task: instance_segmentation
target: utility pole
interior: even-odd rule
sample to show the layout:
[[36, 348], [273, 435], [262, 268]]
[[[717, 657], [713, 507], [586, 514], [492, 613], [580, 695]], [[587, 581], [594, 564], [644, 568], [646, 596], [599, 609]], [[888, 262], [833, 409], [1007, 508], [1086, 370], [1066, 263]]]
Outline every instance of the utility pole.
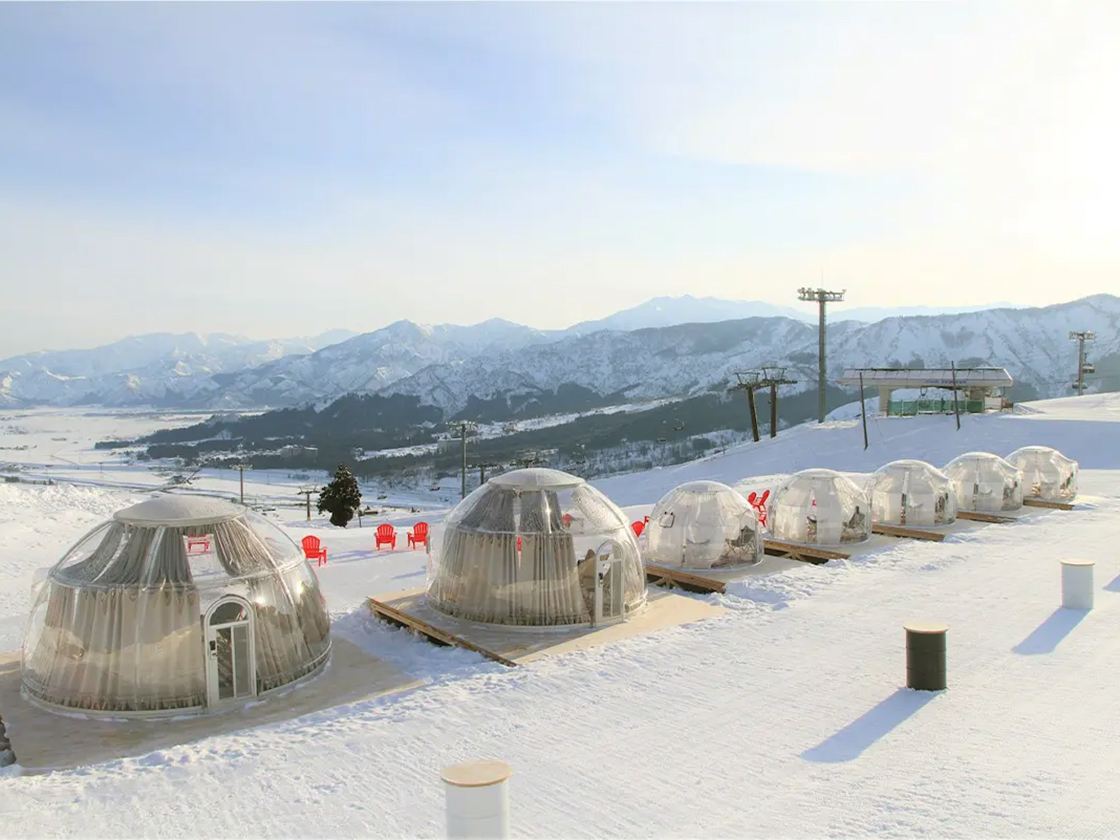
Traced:
[[461, 494], [463, 499], [467, 494], [467, 434], [477, 429], [477, 425], [474, 421], [464, 420], [449, 424], [450, 426], [458, 428], [459, 435], [461, 442]]
[[765, 366], [758, 370], [735, 372], [739, 383], [730, 390], [743, 390], [747, 396], [751, 420], [752, 434], [756, 443], [760, 440], [755, 393], [758, 389], [770, 388], [770, 438], [776, 437], [778, 424], [778, 386], [788, 384], [796, 384], [795, 380], [788, 379], [785, 374], [786, 368]]
[[819, 398], [819, 422], [824, 423], [826, 411], [826, 302], [843, 301], [846, 290], [837, 291], [831, 291], [820, 288], [815, 289], [804, 287], [798, 289], [800, 301], [814, 301], [819, 303], [819, 353], [818, 376]]
[[244, 505], [244, 471], [247, 469], [252, 469], [252, 464], [240, 463], [234, 466], [239, 470], [240, 488], [240, 503]]
[[314, 487], [305, 487], [296, 492], [299, 495], [305, 495], [306, 499], [306, 513], [307, 521], [311, 522], [311, 514], [310, 495], [318, 489]]
[[1070, 331], [1069, 336], [1069, 340], [1077, 340], [1079, 345], [1077, 378], [1077, 382], [1073, 385], [1077, 390], [1078, 396], [1082, 396], [1084, 391], [1084, 376], [1086, 364], [1085, 359], [1085, 341], [1090, 341], [1095, 339], [1095, 333], [1091, 331]]

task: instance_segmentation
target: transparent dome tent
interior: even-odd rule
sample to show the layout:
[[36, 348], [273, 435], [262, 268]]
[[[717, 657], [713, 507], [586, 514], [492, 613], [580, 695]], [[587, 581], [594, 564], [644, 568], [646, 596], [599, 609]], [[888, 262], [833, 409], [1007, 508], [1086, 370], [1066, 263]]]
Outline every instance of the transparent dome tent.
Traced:
[[1028, 498], [1057, 502], [1070, 502], [1077, 496], [1079, 466], [1078, 462], [1071, 459], [1054, 449], [1042, 446], [1028, 446], [1016, 450], [1009, 455], [1006, 460], [1022, 472], [1023, 495]]
[[327, 663], [331, 648], [329, 615], [316, 578], [301, 549], [274, 524], [240, 506], [209, 497], [163, 496], [124, 509], [83, 537], [48, 573], [38, 588], [23, 645], [22, 681], [27, 697], [40, 705], [122, 717], [198, 713], [266, 693], [318, 672]]
[[982, 452], [970, 452], [959, 456], [948, 463], [943, 470], [953, 482], [957, 499], [958, 510], [981, 512], [1015, 511], [1021, 508], [1023, 496], [1021, 474], [1017, 467], [995, 454]]
[[695, 481], [678, 486], [663, 497], [654, 508], [645, 532], [648, 536], [648, 562], [669, 567], [717, 569], [755, 565], [763, 559], [763, 549], [756, 512], [742, 495], [727, 485], [713, 481]]
[[875, 472], [868, 482], [873, 524], [884, 524], [898, 526], [944, 526], [954, 523], [957, 517], [957, 499], [953, 483], [949, 476], [929, 463], [918, 460], [898, 460], [887, 464]]
[[772, 498], [769, 525], [773, 539], [793, 543], [833, 546], [864, 541], [870, 538], [870, 506], [867, 494], [852, 480], [837, 472], [825, 469], [811, 469], [793, 474], [780, 486]]
[[460, 502], [437, 531], [429, 567], [427, 604], [435, 610], [454, 617], [482, 623], [528, 627], [587, 625], [621, 620], [646, 603], [645, 575], [636, 540], [626, 515], [602, 493], [575, 476], [554, 469], [520, 469], [493, 477]]

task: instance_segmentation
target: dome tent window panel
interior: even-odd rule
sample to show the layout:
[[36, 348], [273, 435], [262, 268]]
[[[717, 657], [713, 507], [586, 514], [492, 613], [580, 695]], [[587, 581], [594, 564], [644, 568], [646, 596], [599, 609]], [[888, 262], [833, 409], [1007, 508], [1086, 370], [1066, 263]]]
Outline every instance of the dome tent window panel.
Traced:
[[753, 565], [763, 560], [763, 548], [756, 512], [745, 498], [731, 487], [714, 481], [698, 481], [684, 484], [672, 490], [655, 505], [646, 530], [648, 560], [656, 565], [691, 568], [730, 568]]
[[[185, 496], [165, 496], [127, 508], [83, 538], [50, 571], [40, 588], [25, 638], [22, 678], [30, 698], [51, 706], [123, 715], [168, 713], [205, 708], [207, 701], [207, 613], [217, 605], [228, 611], [228, 596], [242, 597], [253, 628], [254, 667], [261, 691], [280, 686], [320, 668], [329, 655], [329, 618], [314, 575], [296, 545], [269, 522], [260, 534], [244, 508], [217, 500]], [[188, 554], [186, 534], [210, 534], [213, 542], [210, 555]], [[231, 651], [245, 645], [239, 633], [229, 633]], [[216, 613], [222, 624], [230, 616]]]
[[915, 460], [901, 460], [889, 463], [875, 472], [868, 481], [873, 523], [905, 527], [937, 527], [951, 524], [957, 519], [957, 498], [952, 480], [944, 473], [926, 462]]
[[636, 542], [626, 516], [604, 496], [577, 477], [554, 470], [530, 469], [498, 475], [464, 499], [435, 531], [426, 600], [434, 609], [459, 618], [483, 623], [525, 626], [556, 626], [590, 624], [594, 618], [598, 552], [605, 542], [613, 541], [622, 560], [622, 592], [627, 613], [645, 602], [645, 580]]
[[1008, 456], [1007, 462], [1021, 471], [1024, 497], [1056, 502], [1070, 502], [1077, 496], [1079, 466], [1078, 462], [1071, 459], [1054, 449], [1042, 446], [1029, 446], [1018, 449]]
[[830, 470], [814, 469], [794, 474], [781, 485], [772, 497], [769, 518], [772, 539], [785, 542], [821, 545], [838, 545], [865, 541], [871, 537], [870, 503], [866, 492], [846, 476]]
[[1017, 468], [1002, 458], [991, 453], [971, 452], [959, 456], [946, 465], [944, 472], [953, 482], [959, 510], [992, 513], [1014, 511], [1022, 507], [1023, 494], [1021, 473]]

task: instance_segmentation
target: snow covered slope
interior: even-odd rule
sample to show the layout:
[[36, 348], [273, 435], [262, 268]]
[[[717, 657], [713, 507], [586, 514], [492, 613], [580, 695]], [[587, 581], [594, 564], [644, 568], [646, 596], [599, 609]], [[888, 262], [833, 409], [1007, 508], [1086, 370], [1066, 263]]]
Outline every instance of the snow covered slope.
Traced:
[[[369, 620], [358, 606], [363, 595], [414, 586], [424, 578], [421, 553], [374, 554], [368, 529], [339, 531], [314, 523], [335, 560], [319, 571], [339, 632], [429, 681], [411, 694], [358, 703], [291, 721], [50, 776], [0, 778], [4, 836], [298, 836], [437, 837], [444, 833], [439, 768], [472, 757], [504, 758], [514, 767], [511, 795], [514, 836], [631, 837], [900, 835], [947, 836], [1115, 836], [1120, 829], [1114, 665], [1120, 660], [1120, 559], [1114, 550], [1120, 502], [1120, 398], [1110, 395], [1031, 405], [1031, 414], [969, 418], [959, 432], [942, 418], [881, 421], [866, 453], [849, 423], [807, 428], [685, 468], [620, 478], [601, 484], [618, 497], [651, 506], [664, 483], [699, 475], [750, 481], [755, 469], [782, 473], [807, 464], [868, 472], [893, 456], [926, 456], [938, 463], [971, 448], [1006, 452], [1022, 442], [1050, 444], [1082, 460], [1082, 496], [1075, 512], [1033, 511], [1017, 524], [974, 528], [939, 544], [901, 541], [847, 563], [757, 575], [714, 598], [730, 609], [721, 617], [508, 670], [463, 651], [434, 648]], [[117, 501], [97, 492], [17, 487], [0, 493], [0, 531], [6, 550], [0, 606], [12, 622], [26, 609], [29, 569], [54, 556]], [[931, 696], [905, 690], [902, 624], [917, 619], [949, 623], [949, 691]], [[1058, 559], [1066, 555], [1096, 558], [1097, 606], [1089, 614], [1059, 611]]]

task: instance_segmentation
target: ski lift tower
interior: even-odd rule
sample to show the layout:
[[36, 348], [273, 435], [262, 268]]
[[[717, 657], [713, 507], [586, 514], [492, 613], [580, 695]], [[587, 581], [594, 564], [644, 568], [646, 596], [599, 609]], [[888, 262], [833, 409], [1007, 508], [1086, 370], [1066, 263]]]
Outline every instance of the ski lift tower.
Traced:
[[449, 422], [449, 427], [456, 428], [461, 441], [461, 493], [463, 499], [467, 494], [467, 440], [468, 434], [477, 434], [477, 423], [468, 420]]
[[1073, 386], [1077, 391], [1078, 396], [1082, 396], [1084, 392], [1084, 374], [1095, 372], [1092, 365], [1087, 364], [1085, 357], [1085, 342], [1095, 340], [1095, 333], [1092, 331], [1070, 331], [1069, 335], [1069, 339], [1078, 341], [1079, 347], [1077, 379]]
[[305, 496], [306, 502], [306, 518], [309, 523], [311, 520], [311, 507], [310, 498], [311, 494], [317, 492], [318, 488], [314, 486], [307, 486], [303, 486], [297, 491], [297, 495], [301, 495]]
[[826, 412], [826, 303], [842, 301], [847, 290], [832, 291], [821, 288], [811, 288], [803, 287], [798, 290], [800, 301], [816, 301], [819, 305], [819, 355], [818, 376], [819, 398], [819, 422], [824, 423]]

